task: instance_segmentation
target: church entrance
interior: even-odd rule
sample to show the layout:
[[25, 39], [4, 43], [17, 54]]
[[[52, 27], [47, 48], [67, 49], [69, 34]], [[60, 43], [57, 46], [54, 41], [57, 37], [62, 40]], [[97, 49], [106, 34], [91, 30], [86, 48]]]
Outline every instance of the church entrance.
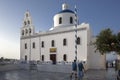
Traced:
[[50, 54], [50, 59], [54, 65], [55, 63], [56, 65], [56, 54]]

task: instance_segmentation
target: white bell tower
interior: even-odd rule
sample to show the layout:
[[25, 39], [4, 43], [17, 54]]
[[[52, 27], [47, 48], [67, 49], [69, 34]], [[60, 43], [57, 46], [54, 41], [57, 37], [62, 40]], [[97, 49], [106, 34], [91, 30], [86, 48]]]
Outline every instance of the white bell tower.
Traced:
[[23, 27], [21, 29], [21, 36], [25, 36], [23, 37], [32, 35], [36, 32], [35, 31], [34, 27], [32, 23], [32, 19], [30, 14], [28, 10], [27, 10], [24, 15], [23, 23]]

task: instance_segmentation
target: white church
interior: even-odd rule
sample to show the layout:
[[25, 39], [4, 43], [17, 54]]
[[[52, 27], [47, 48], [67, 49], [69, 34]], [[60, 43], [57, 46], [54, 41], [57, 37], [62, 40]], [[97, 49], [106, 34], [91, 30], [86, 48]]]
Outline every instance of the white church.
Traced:
[[99, 52], [95, 52], [95, 50], [94, 45], [91, 45], [90, 43], [95, 41], [95, 39], [92, 35], [90, 25], [87, 23], [82, 23], [78, 25], [77, 26], [77, 42], [76, 43], [75, 43], [76, 38], [75, 37], [76, 32], [75, 31], [75, 18], [76, 20], [75, 12], [69, 9], [68, 5], [64, 3], [63, 5], [62, 3], [62, 10], [53, 16], [54, 24], [52, 28], [51, 26], [49, 30], [45, 32], [41, 32], [37, 33], [35, 31], [35, 26], [33, 25], [31, 16], [29, 12], [30, 11], [26, 11], [24, 15], [23, 24], [23, 25], [21, 28], [20, 47], [20, 59], [23, 61], [38, 61], [47, 62], [51, 62], [54, 64], [58, 64], [64, 61], [66, 63], [72, 63], [75, 58], [76, 54], [75, 53], [76, 48], [75, 47], [76, 44], [77, 43], [77, 59], [80, 61], [85, 61], [86, 65], [87, 63], [87, 68], [93, 69], [97, 68], [100, 69], [104, 69], [105, 67], [105, 55], [101, 55]]

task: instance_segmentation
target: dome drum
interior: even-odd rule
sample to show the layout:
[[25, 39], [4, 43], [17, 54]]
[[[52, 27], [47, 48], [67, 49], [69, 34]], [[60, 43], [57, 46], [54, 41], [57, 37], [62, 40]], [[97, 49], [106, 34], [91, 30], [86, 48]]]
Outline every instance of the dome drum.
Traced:
[[75, 14], [71, 13], [63, 13], [59, 14], [56, 14], [54, 17], [54, 27], [66, 26], [70, 26], [74, 25], [75, 18]]

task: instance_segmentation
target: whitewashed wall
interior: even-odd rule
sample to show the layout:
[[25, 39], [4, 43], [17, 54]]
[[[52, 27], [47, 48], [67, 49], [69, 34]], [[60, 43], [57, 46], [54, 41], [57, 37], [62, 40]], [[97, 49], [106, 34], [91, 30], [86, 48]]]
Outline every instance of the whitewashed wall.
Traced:
[[[37, 60], [40, 60], [40, 48], [39, 48], [40, 46], [39, 46], [39, 37], [38, 38], [28, 38], [28, 39], [23, 39], [23, 40], [21, 40], [21, 52], [20, 53], [21, 53], [21, 60], [25, 60], [25, 54], [27, 56], [27, 59], [29, 61], [29, 59], [31, 59], [31, 60], [36, 60], [37, 61]], [[33, 44], [33, 42], [35, 42], [35, 48], [34, 49], [32, 44]], [[25, 49], [25, 43], [27, 43], [27, 49]], [[32, 47], [30, 48], [30, 46]], [[31, 58], [30, 58], [31, 55]], [[32, 39], [30, 40], [30, 39]], [[31, 42], [31, 44], [30, 43]], [[31, 50], [30, 49], [31, 49]]]
[[[31, 38], [31, 60], [41, 60], [40, 56], [43, 55], [44, 55], [44, 60], [46, 61], [50, 61], [50, 54], [56, 54], [56, 58], [57, 62], [62, 61], [63, 61], [63, 55], [66, 54], [67, 56], [67, 60], [68, 62], [72, 62], [75, 58], [75, 32], [73, 31], [65, 31], [61, 33], [57, 32], [57, 30], [52, 30], [54, 31], [50, 31], [48, 35], [48, 33], [41, 34], [41, 32], [38, 36]], [[94, 52], [95, 50], [94, 46], [89, 45], [90, 41], [94, 41], [96, 40], [91, 38], [90, 28], [89, 30], [89, 25], [81, 25], [83, 26], [78, 26], [78, 28], [82, 28], [80, 29], [79, 29], [77, 34], [78, 36], [79, 38], [80, 36], [81, 41], [80, 45], [76, 46], [78, 47], [78, 59], [79, 61], [84, 60], [88, 61], [87, 62], [87, 68], [96, 69], [94, 68], [101, 69], [105, 68], [105, 56], [100, 54], [99, 52], [97, 53]], [[26, 38], [28, 39], [22, 39], [21, 42], [21, 60], [24, 60], [26, 54], [28, 56], [28, 60], [29, 60], [30, 46], [30, 38]], [[50, 53], [50, 48], [56, 48], [58, 52]], [[63, 46], [63, 39], [66, 38], [67, 40], [67, 45], [65, 46]], [[51, 47], [51, 41], [54, 40], [55, 42], [55, 47]], [[44, 41], [44, 48], [41, 48], [41, 42]], [[32, 47], [32, 43], [35, 42], [35, 46], [36, 46], [34, 50]], [[27, 49], [23, 49], [25, 48], [25, 43], [27, 43]], [[85, 28], [87, 29], [82, 29], [84, 27]], [[52, 33], [50, 32], [54, 32], [54, 34]]]
[[[71, 13], [63, 13], [61, 14], [56, 14], [53, 19], [54, 21], [54, 27], [69, 26], [73, 26], [75, 21], [74, 22], [75, 18], [75, 14]], [[73, 24], [70, 24], [70, 17], [74, 18], [73, 19]], [[59, 20], [60, 16], [62, 18], [62, 22], [63, 23], [59, 24]]]
[[[94, 45], [90, 45], [90, 51], [88, 57], [89, 70], [90, 69], [105, 69], [106, 56], [105, 55], [101, 55], [99, 51], [96, 51], [95, 53], [95, 49]], [[92, 43], [93, 42], [97, 39], [93, 37], [92, 39]]]
[[[63, 61], [63, 55], [66, 54], [67, 56], [67, 60], [69, 61], [73, 61], [75, 58], [75, 33], [73, 30], [72, 32], [68, 32], [57, 34], [43, 36], [41, 37], [41, 41], [44, 41], [45, 43], [45, 48], [41, 48], [41, 54], [44, 55], [45, 55], [45, 61], [49, 61], [49, 57], [50, 59], [49, 55], [52, 54], [56, 54], [57, 56], [57, 61]], [[87, 57], [87, 38], [86, 40], [87, 36], [87, 30], [80, 30], [82, 31], [78, 31], [78, 36], [79, 36], [81, 40], [81, 43], [82, 44], [78, 45], [78, 59], [81, 60], [86, 59]], [[55, 48], [57, 48], [57, 52], [53, 53], [50, 53], [49, 49], [53, 47], [51, 47], [51, 41], [54, 40], [55, 40]], [[65, 46], [63, 46], [63, 39], [66, 38], [67, 40], [67, 45]]]
[[[67, 61], [68, 61], [72, 62], [75, 58], [75, 33], [74, 31], [70, 31], [70, 32], [57, 33], [55, 34], [43, 35], [33, 38], [22, 39], [21, 42], [21, 59], [25, 59], [24, 58], [26, 54], [28, 56], [28, 60], [29, 58], [30, 54], [29, 56], [30, 50], [31, 52], [31, 60], [40, 60], [40, 55], [44, 55], [45, 61], [50, 61], [50, 54], [56, 54], [56, 57], [57, 61], [63, 61], [63, 55], [66, 54], [67, 56]], [[80, 45], [76, 46], [78, 47], [78, 60], [87, 60], [87, 29], [81, 30], [82, 29], [78, 30], [78, 37], [80, 37], [81, 41]], [[55, 42], [55, 48], [57, 48], [57, 52], [53, 53], [50, 53], [51, 43], [52, 40], [56, 41]], [[65, 46], [63, 46], [63, 39], [66, 38], [67, 40], [67, 45]], [[45, 47], [43, 48], [41, 48], [41, 42], [44, 41]], [[34, 50], [32, 47], [32, 43], [35, 42], [35, 46], [36, 46]], [[27, 43], [27, 49], [25, 49], [25, 43]], [[30, 40], [31, 41], [31, 51], [30, 49]]]

